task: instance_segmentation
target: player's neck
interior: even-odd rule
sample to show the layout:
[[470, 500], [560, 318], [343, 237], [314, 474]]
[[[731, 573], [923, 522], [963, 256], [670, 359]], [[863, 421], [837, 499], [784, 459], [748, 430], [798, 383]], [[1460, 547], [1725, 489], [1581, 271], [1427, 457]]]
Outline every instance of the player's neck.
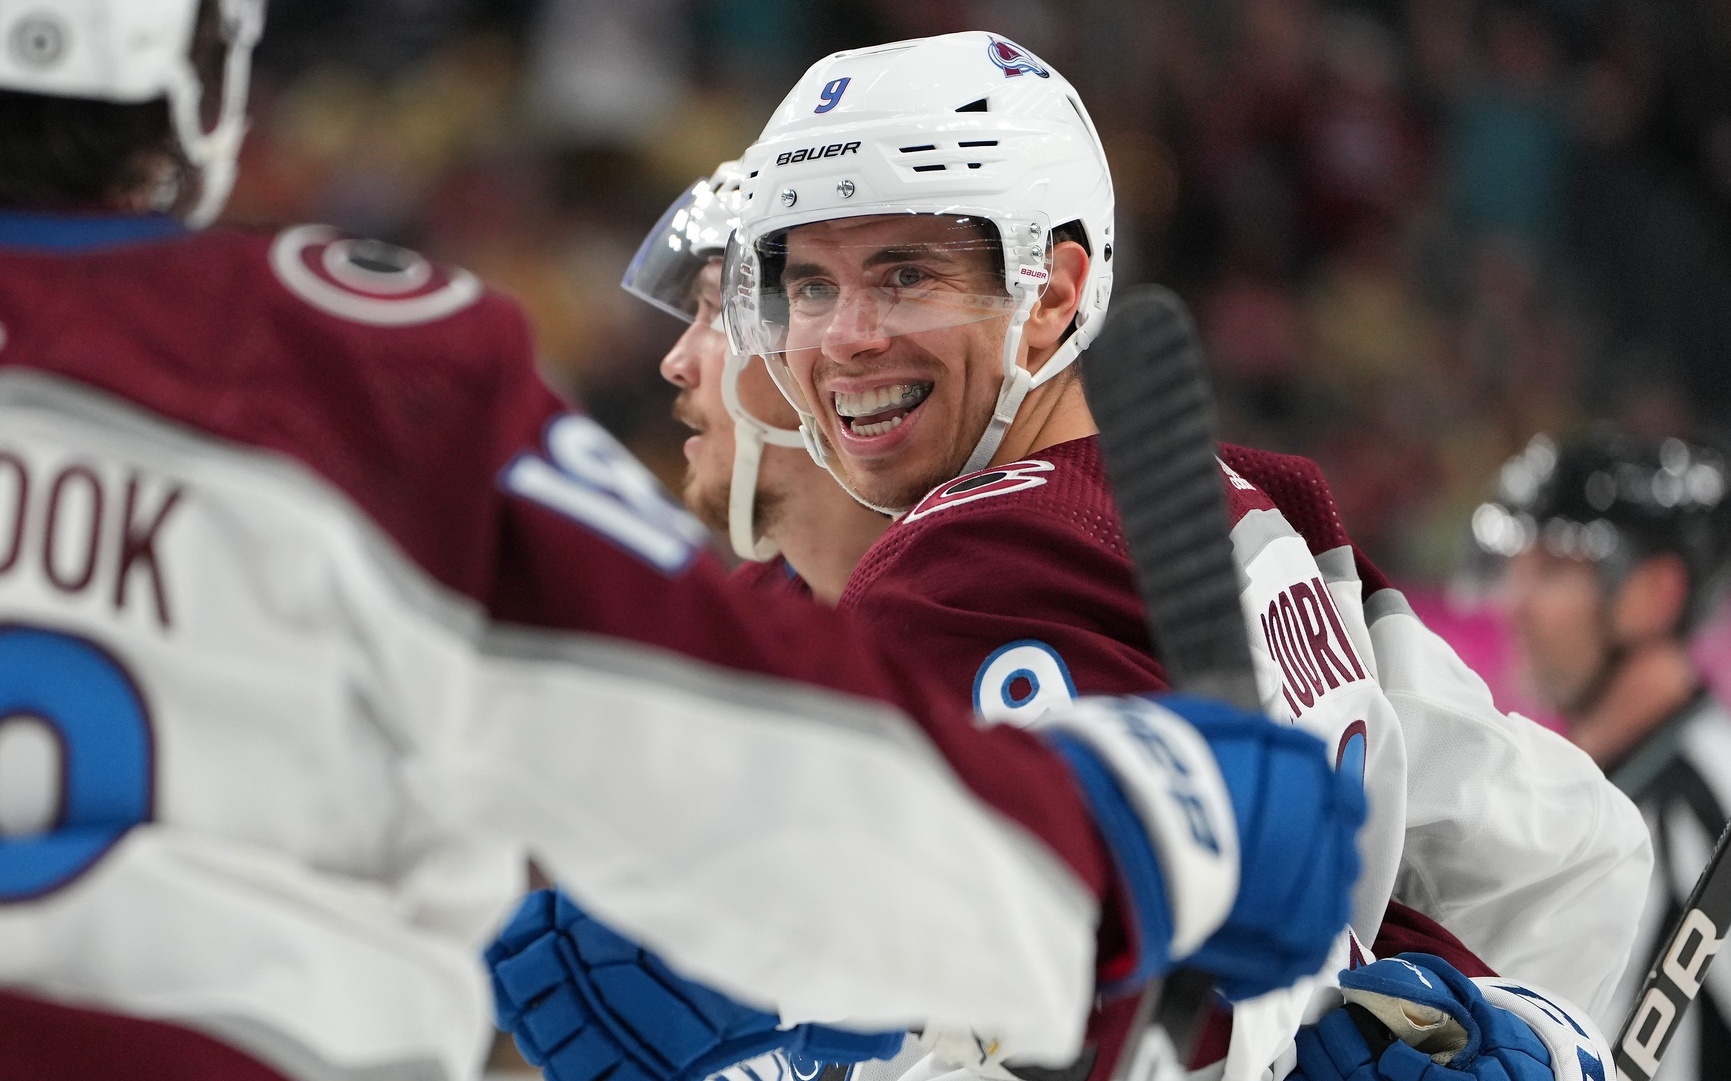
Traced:
[[1602, 767], [1617, 761], [1690, 699], [1700, 679], [1684, 645], [1669, 638], [1632, 649], [1623, 659], [1602, 694], [1579, 716], [1571, 719], [1571, 737]]
[[1028, 394], [990, 464], [998, 465], [1019, 460], [1058, 444], [1099, 433], [1085, 398], [1081, 380], [1072, 369]]
[[[837, 602], [851, 574], [866, 551], [887, 528], [891, 520], [858, 503], [816, 465], [806, 461], [794, 491], [776, 503], [773, 520], [765, 524], [765, 534], [777, 545], [788, 563], [810, 588], [816, 600], [833, 607]], [[790, 450], [782, 453], [798, 453], [803, 459], [804, 451]]]

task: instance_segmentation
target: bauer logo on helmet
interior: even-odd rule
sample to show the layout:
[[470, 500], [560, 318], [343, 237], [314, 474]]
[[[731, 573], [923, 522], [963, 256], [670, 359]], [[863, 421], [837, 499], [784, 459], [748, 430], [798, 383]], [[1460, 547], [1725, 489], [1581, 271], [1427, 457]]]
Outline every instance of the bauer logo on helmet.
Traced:
[[857, 153], [862, 143], [856, 140], [843, 143], [839, 142], [821, 146], [807, 147], [781, 153], [775, 161], [778, 166], [793, 164], [803, 161], [842, 156]]

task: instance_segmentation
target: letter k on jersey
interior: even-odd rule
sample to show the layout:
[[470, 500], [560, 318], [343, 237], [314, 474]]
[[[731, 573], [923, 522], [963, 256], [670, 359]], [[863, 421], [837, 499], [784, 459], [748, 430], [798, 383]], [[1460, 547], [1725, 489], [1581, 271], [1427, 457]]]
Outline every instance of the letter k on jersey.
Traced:
[[1344, 626], [1325, 585], [1319, 577], [1297, 583], [1278, 593], [1261, 616], [1261, 626], [1267, 643], [1282, 672], [1283, 693], [1295, 719], [1314, 705], [1323, 695], [1341, 685], [1366, 679], [1366, 672], [1344, 630]]

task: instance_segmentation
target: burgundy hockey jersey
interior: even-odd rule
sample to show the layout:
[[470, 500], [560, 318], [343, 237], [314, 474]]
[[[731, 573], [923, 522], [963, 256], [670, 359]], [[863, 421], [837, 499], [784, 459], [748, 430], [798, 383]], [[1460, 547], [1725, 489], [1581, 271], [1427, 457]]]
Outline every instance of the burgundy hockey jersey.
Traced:
[[[594, 422], [565, 408], [538, 379], [521, 313], [472, 279], [397, 249], [304, 226], [271, 237], [228, 231], [187, 234], [162, 218], [0, 216], [0, 769], [0, 1031], [7, 1040], [66, 1006], [189, 1027], [294, 1076], [472, 1077], [492, 1029], [477, 948], [512, 901], [531, 853], [591, 908], [700, 977], [774, 998], [791, 1020], [848, 1017], [863, 1025], [926, 1016], [1017, 1033], [1034, 1054], [1074, 1050], [1091, 1000], [1097, 929], [1121, 942], [1104, 850], [1059, 758], [1013, 727], [983, 732], [945, 689], [815, 604], [736, 589], [705, 549], [706, 536]], [[163, 1029], [112, 1024], [121, 1061], [90, 1073], [139, 1072]]]

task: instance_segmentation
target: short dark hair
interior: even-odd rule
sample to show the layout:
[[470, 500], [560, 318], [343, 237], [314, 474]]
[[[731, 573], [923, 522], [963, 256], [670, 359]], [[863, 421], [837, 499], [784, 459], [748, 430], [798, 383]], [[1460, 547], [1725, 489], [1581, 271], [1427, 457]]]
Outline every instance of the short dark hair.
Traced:
[[0, 206], [12, 209], [59, 209], [106, 205], [151, 183], [150, 163], [165, 158], [189, 172], [171, 123], [166, 100], [129, 104], [39, 95], [14, 91], [0, 91]]
[[[165, 160], [176, 173], [183, 203], [197, 190], [198, 177], [182, 150], [172, 122], [167, 99], [131, 104], [43, 95], [17, 91], [0, 91], [0, 208], [52, 210], [111, 206], [159, 181], [152, 168]], [[219, 10], [213, 0], [202, 0], [192, 48], [193, 61], [210, 97], [223, 78], [225, 56]]]

